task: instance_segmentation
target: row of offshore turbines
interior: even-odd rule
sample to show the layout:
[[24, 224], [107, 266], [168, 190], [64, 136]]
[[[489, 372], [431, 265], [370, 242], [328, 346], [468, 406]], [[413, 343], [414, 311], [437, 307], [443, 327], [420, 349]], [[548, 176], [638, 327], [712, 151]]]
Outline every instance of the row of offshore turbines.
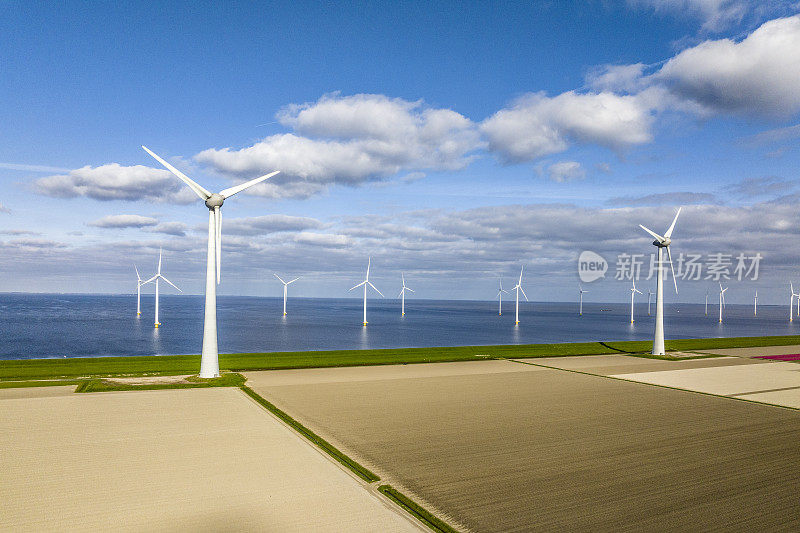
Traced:
[[[279, 173], [276, 171], [215, 193], [210, 192], [143, 145], [143, 149], [174, 175], [181, 180], [202, 200], [209, 211], [207, 259], [203, 340], [202, 344], [200, 378], [213, 378], [219, 376], [216, 306], [216, 285], [220, 283], [221, 265], [221, 227], [222, 219], [221, 208], [227, 199]], [[643, 226], [639, 226], [654, 238], [653, 244], [658, 248], [658, 265], [656, 293], [656, 315], [652, 353], [656, 355], [664, 355], [663, 291], [664, 263], [664, 251], [666, 250], [677, 293], [677, 284], [675, 280], [670, 251], [671, 237], [681, 210], [680, 207], [671, 224], [662, 236]], [[350, 290], [363, 287], [364, 295], [364, 312], [363, 323], [366, 327], [367, 286], [380, 293], [369, 280], [370, 259], [365, 279]], [[161, 275], [159, 259], [159, 268], [157, 274], [145, 281], [140, 280], [136, 294], [140, 294], [141, 285], [155, 281], [157, 291], [159, 280], [168, 281]], [[517, 292], [517, 305], [515, 322], [519, 324], [518, 305], [520, 291], [528, 299], [521, 287], [522, 279], [522, 268], [518, 282], [514, 288]], [[400, 295], [404, 299], [405, 291], [410, 289], [404, 285]], [[289, 283], [284, 282], [284, 296]], [[156, 314], [156, 326], [158, 326], [158, 319]]]

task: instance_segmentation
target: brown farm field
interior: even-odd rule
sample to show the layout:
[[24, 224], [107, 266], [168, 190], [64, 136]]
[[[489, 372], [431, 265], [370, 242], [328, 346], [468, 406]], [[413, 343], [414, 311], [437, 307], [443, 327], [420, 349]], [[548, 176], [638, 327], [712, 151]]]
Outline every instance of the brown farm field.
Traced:
[[[796, 488], [800, 482], [796, 459], [800, 451], [800, 411], [616, 379], [590, 373], [504, 361], [478, 361], [466, 363], [441, 363], [408, 367], [374, 367], [247, 372], [248, 386], [395, 486], [460, 529], [475, 531], [571, 530], [576, 531], [667, 530], [797, 530], [800, 526], [800, 509], [796, 504]], [[606, 363], [615, 369], [638, 362], [624, 355]], [[681, 363], [663, 361], [665, 370]], [[650, 360], [647, 365], [657, 371], [659, 362]]]

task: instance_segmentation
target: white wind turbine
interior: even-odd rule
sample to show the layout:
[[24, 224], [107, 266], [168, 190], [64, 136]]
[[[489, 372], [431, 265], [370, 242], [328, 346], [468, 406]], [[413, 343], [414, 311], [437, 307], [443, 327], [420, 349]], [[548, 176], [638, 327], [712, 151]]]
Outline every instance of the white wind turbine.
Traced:
[[497, 296], [499, 300], [499, 316], [502, 316], [502, 294], [504, 293], [509, 294], [509, 292], [503, 289], [502, 286], [502, 279], [500, 279], [498, 292]]
[[402, 284], [402, 288], [399, 295], [401, 299], [401, 316], [405, 315], [404, 307], [405, 295], [405, 291], [409, 291], [413, 293], [414, 291], [406, 286], [404, 279], [404, 275], [405, 274], [401, 273]]
[[299, 277], [295, 278], [290, 281], [286, 282], [275, 273], [274, 272], [274, 276], [283, 284], [283, 316], [286, 316], [287, 314], [286, 310], [287, 294], [288, 285], [300, 279]]
[[793, 288], [793, 284], [794, 283], [790, 282], [790, 293], [791, 291], [789, 310], [789, 318], [791, 323], [793, 320], [793, 310], [794, 298], [796, 298], [800, 299], [800, 295], [799, 293], [795, 293]]
[[659, 235], [645, 227], [641, 225], [639, 226], [656, 239], [652, 242], [658, 249], [657, 265], [658, 265], [657, 277], [656, 300], [656, 315], [654, 333], [654, 339], [652, 353], [654, 355], [665, 355], [664, 338], [663, 311], [663, 279], [664, 275], [663, 252], [666, 248], [675, 289], [677, 295], [677, 284], [671, 259], [671, 254], [669, 246], [672, 244], [671, 237], [674, 230], [676, 222], [682, 208], [679, 208], [671, 224], [663, 236]]
[[140, 302], [141, 292], [141, 287], [149, 282], [142, 279], [138, 270], [138, 269], [134, 263], [135, 270], [137, 277], [137, 319], [141, 314]]
[[[707, 289], [705, 297], [705, 316], [708, 316], [708, 301], [709, 293], [708, 289]], [[790, 311], [791, 313], [791, 308]]]
[[159, 321], [159, 280], [163, 280], [180, 292], [183, 292], [170, 281], [161, 274], [162, 256], [162, 252], [160, 249], [157, 271], [156, 275], [144, 282], [142, 285], [155, 281], [155, 321], [154, 325], [156, 329], [162, 324]]
[[371, 257], [369, 257], [365, 280], [350, 289], [351, 291], [358, 287], [363, 286], [364, 288], [363, 303], [363, 326], [367, 326], [368, 322], [367, 321], [367, 286], [371, 287], [383, 297], [383, 295], [369, 280], [369, 274], [371, 262]]
[[648, 309], [647, 313], [649, 317], [651, 314], [651, 298], [654, 293], [653, 293], [651, 289], [648, 289]]
[[727, 287], [723, 289], [721, 282], [719, 282], [720, 289], [719, 296], [719, 323], [722, 323], [722, 312], [725, 305], [725, 299], [724, 294], [728, 289], [728, 287]]
[[755, 290], [754, 301], [754, 316], [757, 316], [757, 303], [758, 299], [757, 290]]
[[589, 291], [584, 290], [580, 284], [579, 285], [579, 316], [582, 316], [582, 310], [583, 294]]
[[631, 302], [630, 319], [630, 323], [633, 324], [634, 322], [634, 299], [635, 293], [643, 294], [642, 292], [637, 289], [636, 289], [634, 280], [632, 278], [632, 286], [630, 290], [631, 292]]
[[216, 286], [220, 281], [221, 251], [221, 207], [226, 199], [277, 174], [279, 170], [223, 190], [218, 193], [212, 193], [195, 182], [144, 146], [141, 147], [187, 185], [204, 201], [209, 213], [206, 280], [204, 326], [200, 374], [200, 378], [213, 378], [219, 376], [216, 309]]
[[524, 291], [521, 286], [522, 279], [524, 266], [521, 266], [520, 276], [517, 284], [511, 289], [516, 291], [515, 319], [515, 325], [519, 324], [519, 294], [521, 291], [524, 297], [526, 301], [529, 301]]

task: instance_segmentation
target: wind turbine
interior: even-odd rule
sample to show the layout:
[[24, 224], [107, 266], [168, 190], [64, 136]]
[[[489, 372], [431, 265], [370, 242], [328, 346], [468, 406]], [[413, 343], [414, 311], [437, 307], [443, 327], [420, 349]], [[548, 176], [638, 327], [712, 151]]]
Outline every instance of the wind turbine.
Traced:
[[401, 299], [401, 316], [405, 316], [404, 305], [405, 296], [405, 291], [409, 291], [413, 293], [414, 291], [406, 286], [405, 287], [404, 275], [405, 274], [401, 273], [402, 284], [402, 288], [400, 292], [399, 296]]
[[275, 277], [280, 280], [283, 285], [283, 316], [287, 315], [286, 309], [287, 295], [287, 291], [288, 285], [300, 279], [299, 277], [295, 278], [290, 281], [286, 282], [275, 273], [274, 274]]
[[649, 317], [651, 314], [651, 298], [653, 294], [654, 294], [651, 289], [648, 289], [648, 311], [647, 313]]
[[631, 292], [631, 302], [630, 323], [633, 324], [634, 322], [634, 299], [635, 293], [643, 294], [642, 292], [637, 289], [636, 289], [634, 280], [632, 278], [632, 286], [630, 290]]
[[755, 290], [754, 303], [754, 316], [757, 316], [757, 301], [758, 297], [757, 294], [757, 290]]
[[789, 310], [789, 318], [791, 323], [793, 320], [793, 309], [794, 299], [795, 297], [800, 298], [800, 294], [795, 293], [794, 291], [792, 282], [790, 282], [790, 290], [791, 292]]
[[[209, 213], [206, 282], [203, 343], [202, 347], [201, 366], [199, 377], [204, 378], [213, 378], [219, 376], [216, 309], [216, 286], [220, 281], [221, 251], [221, 207], [226, 199], [277, 174], [279, 170], [223, 190], [218, 193], [212, 193], [195, 182], [144, 146], [141, 146], [145, 151], [186, 184], [204, 201]], [[214, 280], [216, 270], [216, 285]]]
[[[709, 293], [708, 289], [707, 289], [705, 297], [705, 316], [708, 316], [708, 299]], [[790, 315], [791, 313], [791, 307], [790, 309]]]
[[515, 325], [519, 325], [519, 313], [518, 315], [519, 307], [519, 295], [520, 291], [521, 291], [527, 302], [528, 300], [527, 296], [521, 286], [522, 278], [523, 274], [524, 264], [521, 268], [519, 279], [517, 285], [511, 289], [516, 291], [515, 321]]
[[719, 284], [720, 288], [719, 297], [719, 323], [722, 323], [722, 312], [723, 308], [725, 305], [725, 301], [724, 294], [728, 289], [728, 287], [727, 287], [723, 289], [722, 285], [720, 280]]
[[652, 243], [657, 247], [658, 251], [657, 263], [658, 265], [656, 299], [656, 315], [654, 331], [654, 339], [652, 353], [654, 355], [665, 355], [664, 338], [663, 311], [663, 284], [664, 270], [663, 265], [663, 252], [666, 247], [666, 249], [676, 293], [677, 295], [677, 284], [671, 259], [670, 244], [672, 243], [671, 236], [674, 230], [676, 222], [682, 208], [679, 208], [671, 224], [663, 236], [657, 234], [642, 225], [639, 226], [656, 239]]
[[142, 279], [138, 270], [138, 269], [134, 263], [135, 270], [137, 277], [137, 318], [141, 315], [140, 305], [141, 287], [149, 282]]
[[497, 296], [499, 299], [499, 316], [502, 316], [502, 293], [510, 294], [509, 293], [509, 292], [503, 289], [502, 286], [502, 279], [500, 279], [498, 293], [497, 292]]
[[369, 257], [365, 280], [350, 289], [350, 291], [363, 285], [364, 289], [363, 302], [363, 326], [367, 326], [367, 314], [366, 316], [367, 308], [367, 286], [371, 287], [383, 297], [383, 295], [369, 280], [369, 274], [371, 262], [371, 257]]
[[155, 281], [155, 321], [154, 325], [156, 329], [162, 324], [159, 321], [159, 279], [163, 280], [167, 283], [172, 286], [180, 292], [183, 292], [170, 281], [161, 274], [162, 256], [162, 252], [160, 249], [157, 271], [156, 275], [141, 284], [143, 285]]
[[579, 316], [582, 316], [582, 306], [583, 294], [588, 291], [582, 289], [582, 287], [579, 283]]

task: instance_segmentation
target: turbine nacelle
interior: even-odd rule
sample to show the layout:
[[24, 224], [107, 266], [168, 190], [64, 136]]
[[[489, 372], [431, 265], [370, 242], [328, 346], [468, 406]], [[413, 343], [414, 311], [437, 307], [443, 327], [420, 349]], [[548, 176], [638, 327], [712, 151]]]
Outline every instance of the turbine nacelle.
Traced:
[[205, 204], [209, 209], [213, 210], [215, 208], [220, 207], [224, 204], [225, 197], [218, 193], [213, 193], [205, 200]]

